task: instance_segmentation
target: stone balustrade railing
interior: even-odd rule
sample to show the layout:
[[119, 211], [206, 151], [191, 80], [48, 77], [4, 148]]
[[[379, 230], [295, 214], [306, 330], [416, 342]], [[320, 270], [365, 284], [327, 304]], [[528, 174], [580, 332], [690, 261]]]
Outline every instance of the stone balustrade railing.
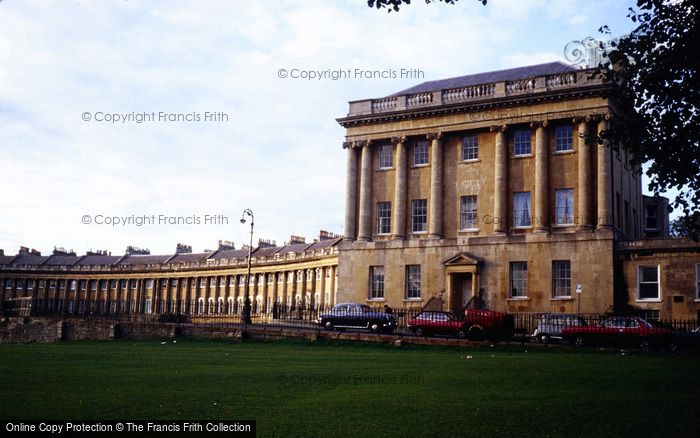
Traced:
[[435, 107], [447, 104], [453, 104], [474, 102], [502, 97], [517, 96], [563, 90], [570, 88], [578, 88], [603, 84], [599, 78], [590, 78], [591, 74], [590, 69], [558, 74], [541, 76], [516, 80], [491, 83], [419, 93], [393, 96], [376, 99], [368, 99], [350, 102], [350, 108], [348, 116], [353, 116], [390, 113], [425, 107]]

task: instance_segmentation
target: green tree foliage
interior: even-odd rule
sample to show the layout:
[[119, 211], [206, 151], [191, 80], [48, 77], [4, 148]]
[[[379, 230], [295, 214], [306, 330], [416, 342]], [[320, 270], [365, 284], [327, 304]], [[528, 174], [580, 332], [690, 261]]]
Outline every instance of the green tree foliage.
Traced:
[[[376, 7], [377, 9], [381, 9], [386, 8], [388, 12], [394, 11], [398, 12], [401, 6], [406, 5], [410, 5], [411, 0], [367, 0], [368, 7]], [[425, 3], [443, 2], [447, 4], [454, 4], [459, 0], [425, 0]], [[476, 0], [486, 6], [487, 0]]]
[[695, 212], [689, 215], [680, 217], [671, 223], [671, 235], [675, 237], [681, 237], [691, 239], [695, 241], [700, 241], [700, 212]]
[[[626, 146], [637, 163], [648, 163], [647, 175], [650, 179], [650, 189], [656, 194], [674, 189], [679, 192], [672, 205], [682, 208], [688, 226], [698, 225], [691, 217], [700, 211], [700, 104], [700, 83], [697, 51], [700, 44], [699, 34], [698, 7], [691, 0], [637, 0], [637, 9], [630, 8], [628, 16], [637, 26], [631, 33], [607, 45], [601, 44], [607, 59], [598, 66], [597, 73], [613, 84], [611, 98], [627, 110], [624, 118], [618, 119], [604, 135], [614, 145]], [[610, 28], [603, 26], [599, 31], [610, 35]]]

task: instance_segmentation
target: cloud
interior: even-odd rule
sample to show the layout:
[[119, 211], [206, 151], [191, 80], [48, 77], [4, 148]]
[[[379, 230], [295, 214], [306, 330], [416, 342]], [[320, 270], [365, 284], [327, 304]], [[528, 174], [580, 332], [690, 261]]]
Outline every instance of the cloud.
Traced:
[[[374, 10], [355, 0], [288, 2], [172, 2], [167, 5], [145, 2], [70, 3], [54, 1], [1, 2], [0, 7], [0, 143], [4, 169], [0, 195], [2, 202], [0, 248], [11, 254], [21, 243], [48, 251], [56, 244], [77, 249], [104, 248], [120, 254], [128, 244], [149, 247], [155, 252], [172, 252], [176, 242], [192, 243], [195, 250], [213, 247], [218, 239], [247, 242], [247, 229], [236, 222], [244, 207], [255, 210], [258, 236], [283, 241], [292, 233], [314, 237], [320, 228], [342, 233], [345, 178], [344, 132], [334, 119], [347, 113], [347, 101], [390, 94], [423, 81], [551, 60], [582, 26], [597, 27], [602, 12], [583, 1], [564, 7], [553, 1], [489, 2], [487, 7], [466, 0], [455, 5], [414, 3], [397, 14]], [[212, 211], [229, 216], [230, 224], [220, 226], [102, 227], [80, 223], [83, 214], [202, 214]], [[416, 68], [424, 72], [424, 79], [359, 79], [311, 81], [278, 78], [279, 68], [312, 70], [360, 68], [370, 70]], [[82, 113], [160, 113], [186, 114], [223, 111], [229, 118], [227, 122], [111, 123], [82, 120]]]

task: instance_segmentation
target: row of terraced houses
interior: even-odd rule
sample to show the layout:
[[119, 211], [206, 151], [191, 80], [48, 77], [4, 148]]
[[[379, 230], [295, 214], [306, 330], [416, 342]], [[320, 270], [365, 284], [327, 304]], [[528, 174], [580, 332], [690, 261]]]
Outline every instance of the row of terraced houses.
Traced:
[[668, 200], [642, 195], [641, 170], [624, 146], [595, 141], [624, 110], [605, 96], [608, 85], [585, 71], [557, 62], [427, 82], [385, 97], [350, 102], [348, 114], [337, 121], [347, 130], [343, 143], [347, 166], [344, 236], [323, 232], [310, 244], [294, 237], [282, 247], [261, 240], [251, 253], [252, 275], [247, 279], [248, 249], [222, 243], [218, 250], [198, 253], [181, 244], [173, 255], [149, 255], [130, 247], [123, 257], [100, 252], [77, 255], [59, 249], [47, 257], [25, 247], [17, 255], [0, 254], [0, 301], [6, 314], [134, 314], [239, 315], [248, 282], [254, 313], [267, 314], [280, 304], [308, 308], [348, 301], [384, 306], [419, 308], [435, 297], [453, 312], [471, 304], [508, 312], [631, 312], [657, 319], [695, 319], [700, 317], [700, 244], [668, 236]]

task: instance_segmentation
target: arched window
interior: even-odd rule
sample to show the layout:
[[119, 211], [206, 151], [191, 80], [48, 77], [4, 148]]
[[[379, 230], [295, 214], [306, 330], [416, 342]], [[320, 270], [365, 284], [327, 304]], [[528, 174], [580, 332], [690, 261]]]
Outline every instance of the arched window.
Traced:
[[205, 310], [205, 303], [204, 298], [199, 298], [198, 303], [197, 315], [198, 314], [204, 314]]
[[224, 310], [223, 308], [224, 306], [224, 300], [221, 296], [218, 300], [217, 307], [217, 314], [222, 314]]

